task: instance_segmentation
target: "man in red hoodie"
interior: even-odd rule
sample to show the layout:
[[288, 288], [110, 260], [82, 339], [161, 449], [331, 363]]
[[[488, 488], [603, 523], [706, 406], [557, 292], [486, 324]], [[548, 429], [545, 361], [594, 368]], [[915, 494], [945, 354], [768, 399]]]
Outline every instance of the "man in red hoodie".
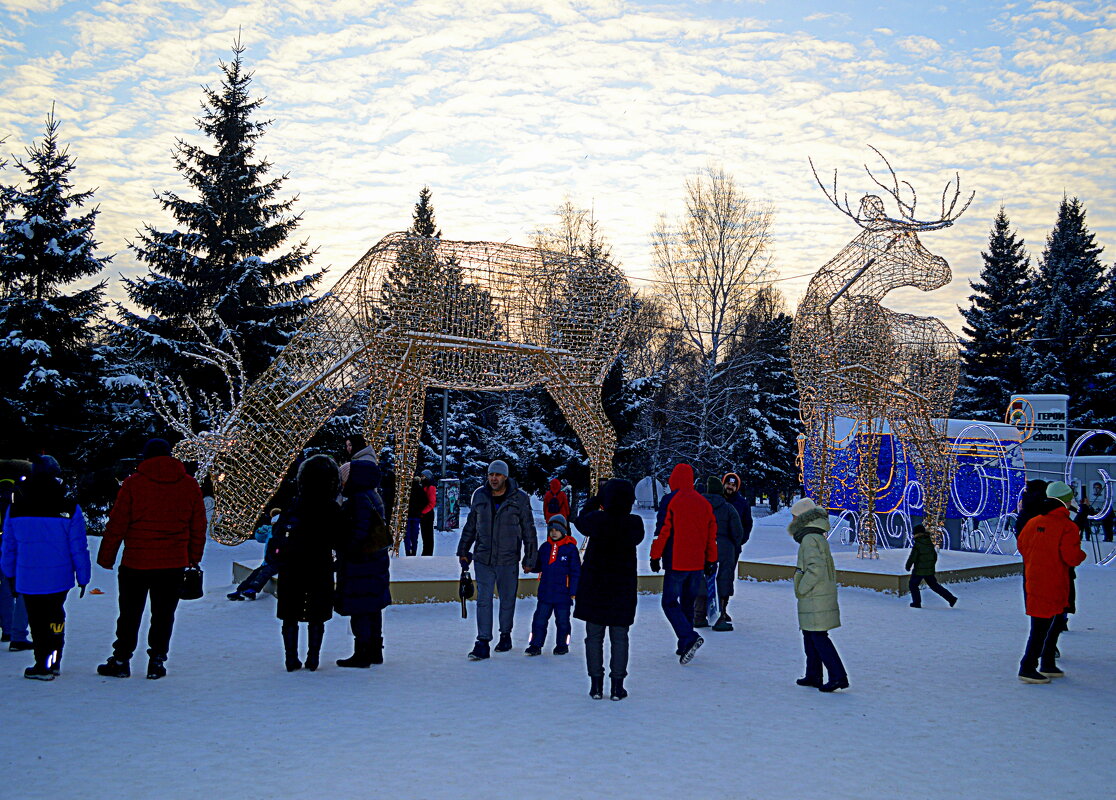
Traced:
[[130, 658], [137, 644], [138, 630], [149, 593], [151, 601], [147, 679], [157, 679], [166, 676], [165, 662], [186, 567], [200, 562], [205, 544], [206, 520], [201, 490], [196, 480], [187, 473], [181, 461], [172, 457], [169, 443], [162, 439], [152, 439], [144, 446], [144, 458], [136, 472], [123, 482], [111, 512], [98, 553], [97, 564], [110, 570], [114, 567], [119, 546], [123, 543], [124, 551], [118, 573], [119, 614], [113, 656], [97, 668], [99, 674], [109, 677], [130, 677]]
[[658, 573], [665, 563], [666, 572], [663, 583], [662, 608], [678, 639], [677, 653], [682, 664], [688, 664], [704, 641], [693, 629], [694, 598], [703, 592], [705, 577], [715, 569], [718, 558], [716, 539], [717, 523], [711, 504], [694, 488], [693, 468], [686, 464], [677, 464], [668, 481], [672, 491], [661, 502], [656, 536], [651, 547], [651, 569]]
[[1064, 482], [1056, 481], [1047, 486], [1047, 504], [1039, 515], [1028, 521], [1018, 536], [1017, 546], [1023, 558], [1026, 613], [1030, 618], [1030, 632], [1024, 655], [1020, 663], [1019, 680], [1031, 684], [1044, 684], [1065, 674], [1055, 665], [1055, 654], [1061, 626], [1055, 623], [1063, 622], [1070, 595], [1070, 570], [1083, 562], [1086, 556], [1080, 545], [1080, 530], [1070, 517], [1069, 510], [1075, 499], [1074, 490]]

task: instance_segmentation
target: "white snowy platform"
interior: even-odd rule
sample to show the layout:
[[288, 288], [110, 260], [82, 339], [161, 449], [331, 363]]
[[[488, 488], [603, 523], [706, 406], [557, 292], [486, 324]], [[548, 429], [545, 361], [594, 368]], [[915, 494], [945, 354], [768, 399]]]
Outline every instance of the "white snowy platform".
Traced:
[[[876, 591], [901, 595], [908, 593], [909, 570], [904, 567], [910, 551], [906, 549], [880, 550], [878, 559], [856, 558], [855, 551], [835, 551], [833, 555], [837, 573], [837, 581], [840, 585], [871, 589]], [[956, 551], [940, 551], [937, 563], [937, 579], [944, 584], [1021, 575], [1023, 569], [1021, 559], [1016, 557]], [[738, 562], [738, 577], [745, 580], [764, 581], [792, 580], [797, 560], [797, 555], [782, 555], [751, 558]]]

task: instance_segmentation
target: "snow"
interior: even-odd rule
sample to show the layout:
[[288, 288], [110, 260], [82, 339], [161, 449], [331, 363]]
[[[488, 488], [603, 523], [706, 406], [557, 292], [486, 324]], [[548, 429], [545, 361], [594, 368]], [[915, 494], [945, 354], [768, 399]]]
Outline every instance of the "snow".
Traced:
[[[1060, 645], [1067, 677], [1046, 686], [1023, 686], [1014, 676], [1028, 630], [1018, 578], [957, 584], [960, 602], [953, 610], [926, 591], [925, 609], [910, 609], [906, 599], [848, 587], [840, 590], [843, 625], [832, 636], [850, 672], [851, 690], [828, 696], [793, 684], [802, 673], [801, 643], [790, 582], [737, 582], [734, 633], [705, 633], [706, 645], [686, 668], [676, 662], [673, 637], [655, 596], [642, 596], [631, 636], [630, 698], [618, 703], [588, 699], [580, 622], [575, 622], [570, 656], [523, 657], [534, 602], [517, 603], [514, 651], [474, 664], [464, 658], [475, 636], [474, 603], [463, 621], [458, 604], [393, 606], [385, 612], [386, 664], [367, 670], [340, 670], [332, 662], [352, 652], [347, 623], [337, 616], [328, 626], [320, 671], [285, 673], [274, 598], [229, 603], [231, 561], [260, 558], [262, 545], [251, 542], [230, 549], [210, 542], [205, 554], [206, 597], [180, 605], [166, 680], [145, 681], [142, 647], [129, 680], [100, 678], [93, 669], [109, 655], [115, 624], [115, 577], [95, 565], [92, 584], [106, 594], [70, 598], [63, 675], [49, 685], [21, 678], [27, 655], [0, 652], [0, 688], [6, 721], [0, 764], [11, 797], [399, 797], [452, 798], [482, 794], [504, 797], [785, 798], [1093, 798], [1111, 796], [1112, 771], [1104, 754], [1116, 698], [1111, 666], [1116, 658], [1116, 571], [1091, 565], [1078, 568], [1078, 608]], [[744, 556], [776, 557], [793, 553], [784, 513], [759, 520]], [[438, 533], [436, 551], [452, 577], [456, 533]], [[422, 559], [398, 559], [396, 571], [429, 570]]]

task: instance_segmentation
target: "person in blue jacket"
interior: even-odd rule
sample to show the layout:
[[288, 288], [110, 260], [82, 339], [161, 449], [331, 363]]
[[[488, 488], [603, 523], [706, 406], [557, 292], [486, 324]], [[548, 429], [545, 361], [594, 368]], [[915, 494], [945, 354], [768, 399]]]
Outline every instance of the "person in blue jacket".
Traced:
[[568, 654], [571, 631], [570, 612], [577, 590], [581, 565], [577, 544], [570, 534], [567, 520], [563, 514], [553, 514], [547, 522], [548, 539], [538, 550], [533, 571], [540, 574], [537, 607], [533, 618], [531, 638], [524, 654], [530, 656], [540, 655], [545, 639], [552, 612], [556, 620], [557, 638], [554, 655]]
[[59, 674], [64, 638], [65, 618], [64, 603], [69, 589], [78, 584], [83, 598], [91, 572], [84, 517], [81, 509], [66, 493], [61, 481], [61, 470], [55, 458], [43, 455], [33, 459], [31, 476], [21, 488], [7, 512], [0, 558], [3, 574], [10, 577], [13, 591], [24, 597], [34, 648], [35, 664], [25, 670], [24, 675], [28, 679], [52, 680]]

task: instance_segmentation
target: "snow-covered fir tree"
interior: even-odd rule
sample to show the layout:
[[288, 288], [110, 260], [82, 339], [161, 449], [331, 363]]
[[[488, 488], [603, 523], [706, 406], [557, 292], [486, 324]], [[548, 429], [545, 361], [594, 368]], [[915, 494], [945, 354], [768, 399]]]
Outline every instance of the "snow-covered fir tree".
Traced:
[[[1099, 369], [1095, 376], [1096, 390], [1093, 395], [1093, 424], [1097, 427], [1116, 432], [1116, 262], [1106, 272], [1103, 300], [1100, 307], [1101, 321], [1096, 343]], [[1097, 440], [1098, 446], [1102, 442], [1104, 447], [1110, 447], [1111, 443], [1102, 437]]]
[[186, 355], [198, 338], [186, 318], [195, 319], [217, 341], [221, 333], [213, 315], [218, 316], [237, 339], [249, 381], [260, 374], [278, 354], [305, 317], [313, 301], [311, 295], [325, 271], [303, 273], [310, 268], [315, 252], [304, 242], [286, 246], [302, 217], [291, 212], [297, 198], [279, 199], [286, 176], [271, 177], [272, 165], [256, 149], [270, 122], [254, 119], [263, 101], [248, 93], [253, 75], [243, 65], [244, 46], [236, 42], [231, 62], [221, 62], [222, 79], [218, 89], [203, 87], [204, 99], [197, 123], [209, 146], [178, 140], [173, 160], [195, 196], [189, 197], [167, 190], [156, 197], [178, 226], [167, 232], [147, 223], [131, 247], [139, 261], [149, 268], [145, 276], [124, 281], [129, 298], [147, 313], [135, 313], [120, 304], [118, 334], [139, 347], [166, 371], [191, 376], [191, 382], [209, 383], [221, 377], [202, 370]]
[[1062, 198], [1055, 226], [1047, 238], [1032, 296], [1037, 318], [1024, 367], [1031, 391], [1038, 393], [1065, 393], [1069, 395], [1069, 424], [1076, 427], [1091, 427], [1099, 421], [1108, 402], [1100, 397], [1101, 387], [1097, 376], [1110, 366], [1101, 362], [1100, 335], [1105, 333], [1105, 271], [1099, 257], [1104, 249], [1096, 244], [1094, 234], [1087, 229], [1084, 205], [1076, 198]]
[[51, 110], [42, 139], [26, 150], [26, 158], [14, 161], [22, 182], [4, 189], [5, 218], [0, 229], [0, 265], [3, 269], [0, 302], [0, 405], [0, 453], [22, 457], [48, 451], [65, 464], [100, 460], [108, 443], [106, 425], [105, 357], [96, 340], [96, 324], [104, 306], [104, 282], [76, 290], [71, 284], [97, 276], [112, 258], [98, 255], [94, 230], [98, 209], [81, 210], [92, 201], [93, 191], [74, 191], [71, 177], [75, 162], [57, 136], [60, 124]]
[[971, 283], [970, 307], [960, 310], [966, 323], [962, 329], [966, 339], [962, 347], [962, 376], [954, 405], [954, 417], [976, 419], [998, 419], [1003, 416], [1011, 394], [1026, 391], [1023, 364], [1025, 353], [1029, 347], [1028, 337], [1035, 321], [1031, 290], [1034, 279], [1023, 241], [1011, 228], [1005, 209], [1001, 206], [993, 222], [987, 250], [982, 252], [983, 265], [978, 281]]

